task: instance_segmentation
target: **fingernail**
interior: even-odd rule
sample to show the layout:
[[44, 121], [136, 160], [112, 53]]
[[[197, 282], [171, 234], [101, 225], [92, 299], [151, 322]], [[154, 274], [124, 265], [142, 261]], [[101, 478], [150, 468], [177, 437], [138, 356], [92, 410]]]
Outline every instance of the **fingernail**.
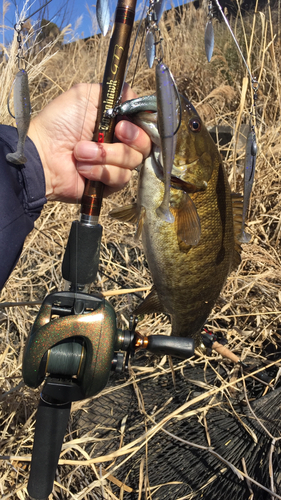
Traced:
[[119, 136], [120, 136], [127, 141], [133, 141], [138, 137], [139, 133], [139, 129], [137, 126], [130, 122], [125, 120], [122, 120], [119, 124]]
[[101, 156], [100, 148], [99, 145], [94, 142], [86, 141], [84, 141], [77, 145], [76, 155], [75, 155], [77, 160], [87, 161], [91, 160], [95, 160], [98, 156]]

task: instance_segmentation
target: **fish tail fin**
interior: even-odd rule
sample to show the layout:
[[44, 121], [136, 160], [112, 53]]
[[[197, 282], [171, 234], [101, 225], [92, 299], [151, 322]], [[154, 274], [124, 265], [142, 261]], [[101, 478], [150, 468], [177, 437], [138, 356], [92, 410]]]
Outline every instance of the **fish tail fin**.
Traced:
[[24, 154], [20, 151], [16, 151], [15, 153], [8, 153], [6, 156], [6, 160], [14, 164], [19, 165], [23, 164], [27, 162], [27, 159]]

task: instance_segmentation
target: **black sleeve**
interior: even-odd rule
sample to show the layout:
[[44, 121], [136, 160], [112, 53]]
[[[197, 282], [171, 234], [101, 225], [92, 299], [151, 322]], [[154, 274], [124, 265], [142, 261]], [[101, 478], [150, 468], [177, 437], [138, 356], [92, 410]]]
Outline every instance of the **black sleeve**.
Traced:
[[6, 161], [6, 153], [15, 152], [18, 138], [17, 130], [12, 127], [4, 125], [0, 125], [0, 290], [2, 288], [16, 264], [21, 252], [25, 238], [33, 228], [34, 222], [39, 216], [46, 200], [45, 195], [45, 179], [42, 164], [36, 148], [33, 142], [27, 136], [25, 146], [25, 153], [27, 161], [24, 165], [15, 165]]

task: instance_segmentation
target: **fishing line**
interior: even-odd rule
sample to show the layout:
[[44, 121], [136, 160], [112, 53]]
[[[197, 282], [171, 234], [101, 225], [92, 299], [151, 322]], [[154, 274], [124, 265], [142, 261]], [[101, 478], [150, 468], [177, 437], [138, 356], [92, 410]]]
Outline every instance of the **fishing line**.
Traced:
[[40, 7], [34, 12], [27, 17], [21, 21], [18, 21], [23, 24], [25, 22], [40, 11], [48, 5], [52, 0], [48, 0], [44, 5]]
[[254, 170], [254, 164], [257, 153], [257, 146], [256, 141], [255, 126], [257, 118], [256, 108], [256, 104], [258, 97], [259, 82], [252, 74], [243, 54], [238, 42], [234, 34], [226, 16], [225, 15], [219, 2], [219, 0], [215, 0], [217, 6], [230, 33], [235, 43], [237, 50], [241, 57], [247, 71], [249, 75], [253, 92], [253, 99], [252, 108], [250, 112], [250, 125], [252, 136], [252, 143], [251, 152], [253, 163], [252, 169]]
[[133, 87], [135, 79], [137, 68], [139, 61], [142, 48], [143, 44], [144, 36], [145, 32], [145, 28], [144, 26], [140, 47], [138, 54], [137, 59], [135, 66], [135, 68], [131, 84], [132, 88]]
[[[84, 129], [89, 105], [90, 97], [92, 89], [93, 84], [89, 83], [88, 85], [89, 87], [87, 91], [86, 98], [86, 103], [83, 120], [82, 121], [80, 136], [80, 142], [82, 139]], [[79, 244], [78, 237], [78, 230], [76, 230], [75, 235], [76, 258], [75, 275], [75, 290], [74, 288], [75, 295], [78, 291], [78, 285], [77, 281], [78, 271], [78, 242]], [[78, 189], [79, 191], [79, 173], [77, 167], [77, 160], [75, 160], [76, 168], [76, 204], [78, 208], [80, 204], [79, 195]], [[66, 280], [65, 284], [65, 288], [66, 290], [68, 286], [68, 282]], [[89, 288], [88, 284], [85, 288]], [[96, 118], [97, 120], [97, 116], [96, 114]], [[86, 178], [85, 181], [86, 183]]]
[[129, 58], [128, 57], [127, 67], [125, 71], [123, 82], [121, 87], [119, 96], [114, 107], [118, 106], [120, 104], [125, 83], [131, 61], [135, 47], [136, 43], [140, 30], [144, 16], [146, 10], [147, 0], [146, 0], [144, 4], [144, 6], [139, 24], [135, 37]]
[[237, 40], [231, 28], [227, 18], [224, 13], [220, 4], [218, 0], [215, 0], [216, 3], [218, 7], [226, 25], [235, 43], [239, 53], [250, 76], [251, 80], [253, 79], [251, 72], [247, 63], [245, 59], [241, 49]]
[[250, 79], [252, 83], [253, 90], [258, 90], [258, 81], [252, 75], [249, 67], [246, 61], [238, 42], [234, 34], [226, 16], [225, 15], [219, 2], [219, 0], [215, 0], [216, 3], [218, 7], [226, 25], [234, 41], [238, 51], [242, 59], [248, 73], [250, 77]]

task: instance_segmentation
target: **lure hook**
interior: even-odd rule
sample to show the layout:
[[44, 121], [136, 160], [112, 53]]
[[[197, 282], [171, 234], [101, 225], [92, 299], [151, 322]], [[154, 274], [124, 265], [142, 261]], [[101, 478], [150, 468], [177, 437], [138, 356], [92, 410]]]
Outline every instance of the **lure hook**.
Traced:
[[12, 113], [10, 109], [10, 98], [12, 90], [13, 87], [15, 83], [15, 78], [10, 89], [7, 100], [7, 105], [8, 111], [11, 117], [15, 119], [15, 117]]

